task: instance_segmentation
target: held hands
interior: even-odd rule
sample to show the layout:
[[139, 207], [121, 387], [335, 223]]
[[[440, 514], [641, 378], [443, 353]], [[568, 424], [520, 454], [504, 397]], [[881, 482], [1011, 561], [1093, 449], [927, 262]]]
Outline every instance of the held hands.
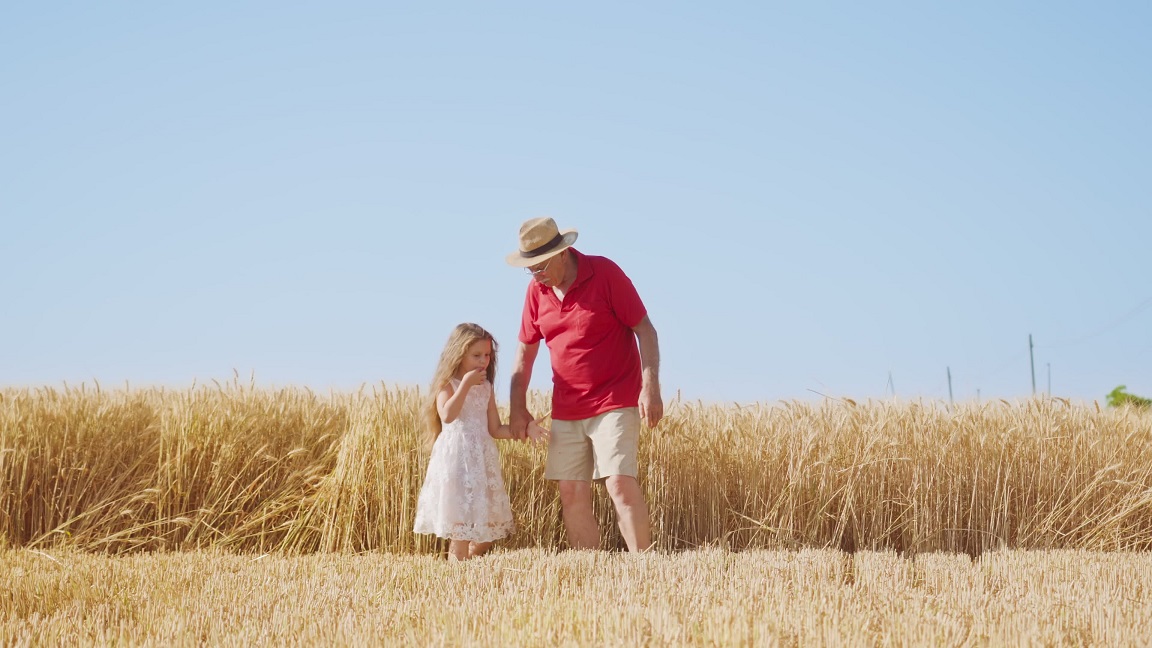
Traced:
[[534, 420], [529, 422], [526, 429], [526, 433], [529, 441], [536, 444], [547, 443], [550, 439], [550, 430], [540, 425], [538, 420]]
[[535, 443], [546, 443], [550, 438], [550, 430], [541, 426], [540, 423], [544, 418], [536, 419], [525, 409], [521, 411], [514, 411], [510, 417], [510, 428], [513, 439], [520, 441], [527, 441]]
[[529, 423], [533, 422], [533, 418], [529, 411], [525, 408], [520, 410], [513, 408], [510, 417], [510, 429], [512, 438], [519, 441], [523, 441], [526, 437], [526, 428]]

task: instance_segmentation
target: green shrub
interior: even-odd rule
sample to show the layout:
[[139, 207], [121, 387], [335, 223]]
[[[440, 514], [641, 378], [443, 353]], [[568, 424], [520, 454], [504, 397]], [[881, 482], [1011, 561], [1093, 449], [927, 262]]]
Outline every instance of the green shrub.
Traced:
[[1137, 407], [1146, 408], [1152, 406], [1152, 399], [1146, 398], [1125, 392], [1126, 386], [1120, 385], [1110, 392], [1107, 397], [1108, 405], [1112, 407], [1119, 407], [1126, 404], [1132, 405]]

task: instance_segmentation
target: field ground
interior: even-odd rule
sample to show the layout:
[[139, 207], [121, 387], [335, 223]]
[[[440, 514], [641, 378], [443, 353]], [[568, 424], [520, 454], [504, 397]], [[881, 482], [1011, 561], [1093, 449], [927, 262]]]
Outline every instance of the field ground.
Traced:
[[1152, 554], [1142, 552], [1046, 551], [993, 551], [978, 555], [929, 553], [904, 558], [893, 552], [844, 552], [828, 549], [730, 551], [711, 549], [636, 555], [614, 552], [558, 552], [542, 549], [497, 550], [483, 559], [454, 564], [430, 555], [320, 553], [299, 555], [204, 552], [145, 553], [111, 556], [68, 550], [7, 549], [0, 552], [0, 573], [6, 575], [0, 595], [0, 644], [8, 646], [71, 645], [167, 646], [172, 645], [733, 645], [990, 646], [1015, 645], [1146, 645], [1152, 634]]

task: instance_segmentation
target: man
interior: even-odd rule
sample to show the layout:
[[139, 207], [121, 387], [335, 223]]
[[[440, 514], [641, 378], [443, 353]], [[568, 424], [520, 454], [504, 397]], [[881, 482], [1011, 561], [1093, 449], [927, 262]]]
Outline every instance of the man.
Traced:
[[527, 408], [526, 394], [541, 339], [547, 344], [553, 370], [552, 427], [544, 476], [558, 483], [566, 535], [572, 549], [593, 549], [600, 546], [600, 530], [593, 512], [591, 482], [602, 480], [617, 512], [618, 525], [630, 551], [646, 551], [652, 543], [648, 509], [637, 479], [637, 460], [640, 423], [654, 428], [664, 415], [659, 382], [659, 354], [657, 333], [631, 280], [608, 258], [583, 254], [572, 247], [579, 234], [573, 228], [561, 232], [552, 218], [535, 218], [524, 222], [519, 231], [519, 249], [507, 257], [508, 264], [526, 269], [533, 278], [527, 290], [511, 379], [510, 420], [512, 435], [522, 439], [533, 416]]

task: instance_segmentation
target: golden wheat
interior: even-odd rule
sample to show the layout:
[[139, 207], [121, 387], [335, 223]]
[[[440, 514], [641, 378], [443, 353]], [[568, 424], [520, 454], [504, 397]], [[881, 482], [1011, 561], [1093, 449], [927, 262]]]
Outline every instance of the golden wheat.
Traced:
[[[975, 555], [994, 549], [1142, 550], [1152, 547], [1152, 417], [1133, 409], [1106, 410], [1047, 399], [949, 406], [919, 402], [787, 402], [746, 406], [672, 402], [660, 427], [642, 435], [640, 479], [650, 503], [658, 549], [717, 547], [735, 550], [819, 547], [911, 553], [943, 551]], [[380, 385], [350, 393], [316, 394], [306, 388], [262, 389], [238, 383], [186, 389], [10, 388], [0, 391], [0, 547], [42, 549], [63, 547], [108, 553], [217, 549], [249, 553], [363, 552], [426, 553], [440, 551], [443, 543], [411, 533], [415, 503], [428, 455], [418, 434], [420, 390]], [[543, 448], [502, 441], [504, 472], [519, 530], [502, 547], [554, 549], [565, 545], [555, 489], [542, 478]], [[596, 506], [605, 530], [605, 547], [622, 546], [607, 501], [599, 491]], [[534, 411], [548, 411], [546, 394], [534, 393]]]

